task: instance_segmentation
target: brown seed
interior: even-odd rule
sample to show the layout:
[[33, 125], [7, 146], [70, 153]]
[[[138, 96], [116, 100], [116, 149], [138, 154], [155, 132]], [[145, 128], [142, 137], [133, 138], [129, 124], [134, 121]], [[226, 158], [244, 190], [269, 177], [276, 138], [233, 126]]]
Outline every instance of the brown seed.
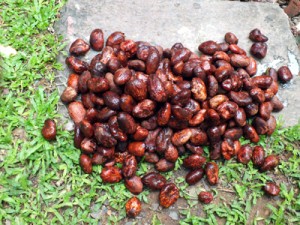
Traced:
[[155, 169], [160, 172], [167, 172], [173, 170], [175, 166], [175, 163], [170, 162], [165, 159], [160, 159], [155, 165]]
[[125, 133], [130, 134], [134, 134], [136, 132], [137, 126], [137, 125], [134, 119], [130, 114], [123, 112], [122, 112], [117, 115], [117, 118], [119, 126]]
[[133, 176], [133, 177], [125, 179], [125, 185], [128, 190], [133, 194], [137, 195], [143, 191], [143, 184], [141, 178], [137, 176]]
[[163, 86], [163, 84], [158, 76], [154, 74], [152, 74], [149, 76], [148, 83], [148, 91], [151, 99], [157, 102], [165, 102], [167, 99], [167, 95]]
[[267, 182], [265, 186], [263, 188], [264, 192], [268, 195], [271, 196], [275, 196], [279, 195], [280, 191], [280, 187], [275, 183], [271, 182]]
[[172, 205], [178, 200], [179, 196], [179, 191], [176, 185], [172, 183], [168, 183], [170, 184], [166, 184], [161, 190], [159, 196], [159, 202], [161, 206], [165, 208], [169, 208]]
[[81, 154], [79, 161], [80, 165], [82, 169], [85, 173], [90, 174], [92, 173], [92, 161], [90, 157], [89, 156], [85, 154]]
[[278, 156], [272, 155], [267, 156], [264, 160], [264, 162], [261, 167], [260, 170], [263, 172], [267, 171], [272, 170], [279, 164], [279, 160]]
[[70, 53], [77, 56], [82, 55], [84, 55], [89, 51], [90, 47], [84, 40], [79, 38], [80, 39], [76, 39], [71, 45], [69, 51]]
[[125, 40], [125, 36], [124, 33], [117, 31], [109, 35], [108, 39], [107, 37], [106, 45], [109, 46], [113, 47], [117, 45], [119, 45]]
[[206, 158], [202, 156], [197, 154], [194, 154], [189, 156], [183, 160], [183, 166], [189, 169], [195, 170], [196, 169], [202, 168], [202, 167], [206, 162]]
[[206, 204], [208, 204], [212, 202], [213, 200], [213, 196], [211, 192], [201, 191], [198, 196], [198, 200], [203, 203]]
[[238, 162], [239, 162], [243, 164], [249, 164], [247, 163], [251, 160], [252, 154], [252, 147], [249, 145], [242, 145], [238, 153], [237, 154], [237, 158]]
[[129, 142], [128, 148], [128, 152], [133, 155], [135, 156], [142, 157], [144, 155], [145, 151], [145, 143], [143, 142], [131, 142], [130, 144]]
[[192, 136], [192, 132], [191, 129], [187, 128], [188, 129], [184, 129], [175, 133], [174, 134], [172, 138], [172, 142], [175, 146], [179, 146], [183, 145], [188, 142], [191, 136]]
[[177, 148], [171, 143], [170, 142], [165, 152], [164, 151], [164, 155], [165, 159], [169, 161], [170, 162], [171, 162], [175, 163], [177, 160], [179, 156], [179, 154]]
[[76, 101], [71, 103], [68, 106], [68, 111], [71, 118], [74, 122], [74, 123], [79, 124], [84, 118], [86, 114], [86, 111], [82, 103]]
[[208, 181], [210, 185], [216, 185], [218, 182], [219, 177], [218, 179], [219, 170], [218, 165], [214, 162], [207, 162], [205, 167], [205, 171], [207, 178]]
[[293, 77], [293, 76], [290, 70], [287, 66], [283, 66], [279, 68], [278, 71], [277, 70], [279, 80], [283, 83], [286, 83], [290, 81]]
[[234, 117], [239, 107], [238, 106], [236, 103], [229, 101], [225, 102], [224, 102], [217, 107], [217, 111], [219, 114], [223, 119], [228, 120]]
[[168, 124], [171, 114], [171, 104], [169, 103], [165, 103], [163, 107], [158, 111], [157, 116], [157, 121], [158, 125], [163, 126], [167, 124]]
[[88, 69], [88, 64], [85, 62], [73, 56], [70, 56], [66, 58], [66, 63], [70, 69], [72, 69], [75, 73], [80, 74], [81, 74]]
[[125, 207], [126, 211], [126, 215], [129, 217], [134, 218], [140, 214], [141, 210], [141, 203], [139, 199], [135, 197], [133, 197], [129, 199], [126, 203]]
[[237, 67], [245, 67], [249, 66], [250, 62], [249, 56], [248, 58], [246, 55], [234, 54], [232, 54], [230, 58], [230, 62], [232, 66]]
[[116, 85], [123, 85], [131, 79], [132, 73], [128, 68], [121, 68], [117, 70], [114, 74], [114, 81]]
[[156, 152], [160, 153], [160, 154], [164, 153], [167, 149], [171, 141], [171, 138], [173, 134], [173, 130], [168, 127], [161, 129], [156, 139]]
[[243, 131], [244, 135], [244, 137], [250, 140], [251, 142], [256, 143], [258, 142], [260, 138], [259, 137], [256, 131], [253, 126], [246, 124], [244, 127]]
[[85, 120], [82, 120], [79, 124], [79, 126], [81, 133], [85, 136], [83, 137], [90, 138], [93, 136], [94, 132], [94, 130], [92, 124], [88, 121], [84, 119]]
[[143, 80], [139, 79], [130, 79], [125, 85], [125, 93], [130, 95], [137, 101], [141, 101], [147, 98], [147, 82]]
[[219, 50], [219, 46], [216, 42], [212, 41], [208, 41], [201, 43], [198, 48], [198, 50], [204, 54], [208, 55], [212, 55], [217, 51]]
[[268, 40], [268, 38], [264, 35], [262, 34], [260, 30], [256, 28], [257, 29], [253, 29], [249, 34], [250, 41], [251, 39], [254, 42], [267, 42]]
[[140, 126], [138, 126], [135, 133], [133, 135], [133, 139], [136, 141], [141, 141], [145, 139], [148, 135], [149, 131], [146, 129]]
[[252, 55], [259, 59], [261, 59], [265, 57], [267, 53], [267, 44], [262, 42], [256, 42], [258, 43], [254, 43], [251, 47], [250, 51]]
[[192, 87], [191, 91], [193, 94], [194, 99], [198, 101], [202, 101], [206, 100], [207, 96], [207, 93], [206, 86], [202, 79], [197, 77], [192, 79]]
[[265, 152], [262, 146], [255, 146], [253, 150], [252, 157], [252, 161], [254, 166], [261, 167], [263, 165], [265, 156]]
[[238, 38], [235, 36], [236, 35], [230, 32], [229, 32], [225, 34], [225, 41], [229, 44], [237, 44], [238, 42]]
[[49, 141], [57, 139], [56, 138], [56, 124], [54, 120], [50, 119], [46, 119], [44, 122], [44, 125], [42, 129], [42, 135], [45, 139]]
[[202, 168], [198, 168], [200, 169], [193, 170], [191, 171], [187, 174], [185, 179], [186, 181], [189, 185], [193, 185], [200, 181], [203, 178], [204, 174], [204, 169]]
[[91, 61], [88, 70], [95, 76], [104, 76], [107, 70], [106, 64], [103, 61], [102, 63], [103, 54], [98, 54], [94, 56]]
[[190, 142], [195, 145], [203, 145], [207, 144], [208, 138], [206, 132], [202, 131], [204, 130], [198, 129], [191, 129], [192, 133], [192, 134], [190, 138]]
[[121, 171], [118, 167], [111, 166], [109, 167], [104, 167], [101, 172], [100, 176], [103, 182], [106, 183], [116, 183], [120, 182], [122, 178]]
[[165, 186], [166, 182], [166, 178], [162, 175], [160, 173], [154, 172], [150, 172], [143, 176], [142, 181], [144, 185], [145, 185], [152, 190], [159, 190], [163, 188]]
[[151, 46], [149, 48], [149, 53], [146, 62], [146, 72], [147, 74], [151, 74], [155, 73], [158, 67], [160, 59], [159, 53], [157, 49], [155, 47]]
[[102, 30], [100, 29], [95, 29], [91, 32], [90, 37], [90, 43], [93, 50], [97, 51], [101, 51], [103, 49], [104, 43], [104, 35]]
[[196, 146], [190, 143], [187, 143], [185, 146], [185, 148], [191, 152], [192, 153], [200, 155], [203, 155], [204, 151], [202, 147], [200, 146]]
[[250, 104], [252, 101], [252, 99], [248, 93], [249, 92], [243, 91], [236, 92], [234, 91], [230, 91], [228, 96], [229, 96], [230, 99], [238, 105], [238, 106], [243, 107]]

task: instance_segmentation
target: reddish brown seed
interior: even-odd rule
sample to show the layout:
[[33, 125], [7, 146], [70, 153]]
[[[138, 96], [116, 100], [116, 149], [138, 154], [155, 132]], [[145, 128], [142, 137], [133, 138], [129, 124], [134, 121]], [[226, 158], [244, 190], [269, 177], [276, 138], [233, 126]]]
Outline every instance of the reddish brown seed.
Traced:
[[68, 78], [67, 85], [68, 87], [72, 87], [76, 92], [78, 92], [79, 80], [79, 75], [73, 73], [71, 74], [70, 74]]
[[92, 124], [88, 121], [84, 119], [85, 120], [82, 120], [79, 124], [80, 131], [81, 131], [84, 136], [85, 137], [87, 138], [91, 138], [93, 136], [94, 132]]
[[129, 178], [135, 175], [137, 168], [137, 162], [135, 156], [131, 155], [127, 155], [124, 160], [122, 168], [122, 173], [125, 178]]
[[220, 158], [221, 156], [221, 142], [219, 141], [220, 142], [213, 143], [211, 144], [209, 149], [210, 151], [210, 159], [212, 160], [216, 160]]
[[252, 55], [259, 59], [261, 59], [265, 57], [267, 53], [267, 44], [262, 42], [256, 42], [258, 43], [254, 43], [251, 47], [250, 51]]
[[226, 101], [228, 102], [224, 102], [217, 107], [217, 111], [223, 119], [228, 120], [234, 117], [236, 113], [236, 112], [238, 109], [239, 108], [237, 104], [231, 101]]
[[235, 151], [236, 149], [235, 148], [234, 141], [230, 139], [224, 139], [226, 140], [222, 141], [221, 148], [221, 152], [225, 160], [229, 160], [234, 156], [236, 152]]
[[171, 116], [171, 104], [169, 103], [165, 103], [165, 105], [158, 111], [157, 116], [157, 121], [158, 125], [163, 126], [167, 124], [168, 124], [169, 120]]
[[129, 142], [128, 148], [128, 152], [131, 154], [135, 156], [142, 157], [144, 155], [145, 151], [145, 147], [146, 147], [144, 142], [131, 142], [130, 144]]
[[155, 47], [151, 46], [149, 48], [149, 54], [146, 61], [146, 72], [147, 74], [151, 74], [155, 73], [158, 67], [160, 59], [159, 53], [157, 49]]
[[249, 92], [243, 91], [234, 92], [236, 91], [230, 91], [228, 95], [230, 99], [238, 105], [238, 106], [243, 107], [250, 104], [252, 101], [252, 99], [248, 93]]
[[167, 184], [161, 189], [159, 196], [159, 202], [162, 207], [167, 208], [174, 204], [178, 199], [179, 197], [179, 190], [175, 184], [171, 183]]
[[201, 191], [198, 196], [198, 200], [203, 203], [206, 204], [208, 204], [212, 202], [213, 200], [213, 196], [211, 192]]
[[94, 77], [90, 79], [87, 82], [88, 89], [93, 92], [96, 93], [104, 92], [109, 90], [109, 84], [107, 79], [102, 77]]
[[234, 119], [237, 124], [238, 125], [242, 127], [246, 125], [246, 114], [244, 109], [243, 108], [239, 108], [236, 112], [234, 116]]
[[273, 78], [271, 76], [267, 75], [262, 75], [260, 76], [256, 76], [251, 78], [251, 83], [253, 87], [258, 87], [262, 89], [266, 89], [269, 88], [273, 81]]
[[280, 187], [275, 183], [271, 182], [267, 182], [263, 188], [264, 192], [268, 195], [271, 196], [275, 196], [279, 195], [280, 191]]
[[72, 69], [75, 73], [80, 74], [81, 74], [88, 69], [88, 64], [85, 62], [73, 56], [70, 56], [66, 58], [66, 63], [70, 69]]
[[237, 154], [237, 158], [238, 162], [239, 162], [243, 164], [249, 164], [247, 163], [251, 160], [252, 154], [252, 147], [249, 145], [242, 145], [238, 153]]
[[252, 57], [249, 57], [249, 64], [246, 68], [247, 73], [251, 76], [255, 75], [257, 71], [257, 64], [256, 60]]
[[137, 101], [141, 101], [147, 98], [147, 82], [143, 80], [139, 79], [132, 79], [128, 81], [125, 86], [125, 93], [130, 95]]
[[246, 55], [234, 54], [232, 54], [230, 57], [230, 62], [232, 66], [237, 67], [245, 67], [249, 66], [250, 62], [249, 56], [248, 58]]
[[268, 130], [267, 135], [271, 135], [275, 130], [277, 125], [276, 119], [272, 114], [269, 119], [266, 121], [268, 126]]
[[271, 102], [264, 102], [260, 104], [259, 109], [259, 114], [263, 119], [268, 120], [270, 117], [271, 113], [273, 109], [273, 106]]
[[253, 150], [252, 157], [252, 161], [254, 166], [261, 167], [263, 165], [265, 156], [265, 152], [262, 146], [255, 146]]
[[125, 40], [125, 36], [124, 33], [120, 32], [121, 31], [117, 31], [109, 35], [108, 39], [107, 37], [106, 45], [109, 46], [113, 47], [119, 45]]
[[172, 142], [175, 146], [179, 146], [183, 145], [188, 142], [191, 136], [192, 136], [192, 132], [191, 129], [187, 128], [188, 129], [184, 129], [175, 133], [174, 134], [172, 138]]
[[133, 139], [136, 141], [141, 141], [145, 139], [148, 135], [149, 131], [146, 129], [140, 126], [138, 126], [135, 133], [133, 135]]
[[154, 172], [150, 172], [143, 176], [142, 181], [144, 185], [145, 185], [152, 190], [159, 190], [163, 188], [164, 185], [165, 187], [166, 182], [166, 178], [162, 175], [160, 173]]
[[56, 138], [56, 124], [54, 120], [50, 119], [46, 119], [44, 122], [44, 125], [41, 132], [43, 137], [47, 140], [49, 141], [57, 139]]
[[279, 80], [283, 83], [286, 83], [290, 81], [293, 77], [293, 76], [290, 70], [287, 66], [283, 66], [279, 68], [278, 71], [277, 70]]
[[169, 161], [170, 162], [171, 162], [175, 163], [177, 160], [179, 156], [179, 154], [177, 148], [171, 143], [170, 142], [165, 152], [164, 151], [164, 155], [165, 159]]
[[91, 32], [90, 37], [90, 43], [93, 50], [97, 51], [101, 51], [103, 49], [104, 43], [104, 35], [102, 30], [100, 29], [95, 29]]
[[96, 144], [94, 140], [95, 139], [88, 138], [84, 138], [81, 143], [80, 145], [80, 149], [84, 152], [90, 154], [94, 152], [96, 148]]
[[236, 35], [230, 32], [229, 32], [225, 34], [225, 38], [224, 38], [226, 42], [226, 43], [231, 44], [237, 44], [238, 42], [238, 38], [235, 36]]
[[206, 162], [206, 158], [203, 156], [196, 154], [194, 154], [189, 156], [183, 160], [183, 166], [189, 169], [195, 170], [196, 169], [202, 168], [202, 167]]
[[84, 40], [79, 38], [80, 39], [76, 39], [71, 45], [69, 51], [70, 53], [77, 56], [82, 55], [84, 55], [89, 51], [90, 47]]
[[204, 174], [204, 169], [202, 168], [198, 168], [200, 169], [193, 170], [191, 171], [187, 174], [185, 179], [186, 181], [189, 185], [193, 185], [200, 181], [203, 178]]
[[261, 171], [263, 172], [267, 171], [272, 170], [279, 164], [279, 160], [278, 156], [272, 155], [267, 156], [264, 160], [264, 162], [260, 168]]
[[173, 170], [175, 166], [175, 163], [170, 162], [165, 159], [160, 159], [155, 165], [155, 169], [160, 172], [167, 172]]
[[75, 101], [77, 102], [73, 102], [68, 105], [68, 111], [71, 118], [76, 124], [80, 123], [84, 118], [86, 114], [86, 111], [82, 103]]
[[126, 211], [126, 215], [131, 218], [134, 218], [140, 214], [141, 210], [141, 204], [140, 200], [136, 197], [133, 197], [129, 199], [126, 203], [125, 207]]
[[156, 102], [153, 101], [149, 99], [146, 99], [140, 102], [133, 108], [132, 115], [137, 118], [146, 118], [153, 115], [155, 111], [156, 106]]
[[137, 50], [137, 46], [136, 42], [135, 42], [132, 40], [127, 40], [123, 41], [120, 45], [120, 49], [125, 52], [126, 56], [128, 57], [126, 58], [130, 58], [136, 54]]
[[199, 101], [203, 101], [206, 100], [207, 96], [207, 93], [206, 86], [202, 79], [197, 77], [196, 77], [192, 79], [192, 86], [191, 91], [195, 100]]
[[137, 195], [142, 192], [143, 188], [143, 184], [141, 178], [137, 176], [133, 176], [133, 177], [126, 179], [125, 180], [125, 185], [128, 190], [133, 194]]
[[218, 179], [219, 170], [218, 165], [214, 162], [207, 162], [205, 167], [205, 171], [207, 178], [208, 181], [210, 185], [216, 185], [218, 182], [219, 177]]
[[203, 145], [207, 144], [208, 138], [206, 132], [202, 131], [204, 130], [198, 129], [191, 129], [192, 133], [190, 140], [191, 143], [195, 145]]
[[158, 162], [159, 160], [159, 156], [155, 153], [153, 153], [145, 152], [144, 159], [146, 162], [154, 164]]
[[208, 55], [212, 55], [217, 51], [219, 50], [219, 46], [216, 42], [212, 41], [208, 41], [201, 43], [198, 48], [198, 50], [204, 54]]
[[157, 102], [164, 102], [166, 101], [168, 96], [167, 95], [163, 86], [163, 84], [159, 77], [157, 75], [153, 74], [152, 73], [149, 77], [148, 82], [148, 91], [151, 99]]
[[82, 169], [85, 173], [90, 174], [92, 173], [92, 161], [90, 157], [89, 156], [85, 154], [81, 154], [79, 161], [80, 165]]
[[132, 75], [132, 72], [127, 68], [121, 68], [117, 70], [114, 74], [114, 81], [116, 85], [123, 85], [127, 83], [130, 79]]
[[104, 183], [116, 183], [122, 180], [121, 170], [117, 167], [112, 166], [110, 167], [104, 167], [101, 172], [100, 176], [101, 178]]

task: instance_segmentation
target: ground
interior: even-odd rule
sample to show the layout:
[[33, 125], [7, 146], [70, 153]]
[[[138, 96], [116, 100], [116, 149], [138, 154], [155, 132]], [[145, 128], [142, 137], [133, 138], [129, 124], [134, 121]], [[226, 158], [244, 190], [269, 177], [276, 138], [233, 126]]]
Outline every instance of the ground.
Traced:
[[[250, 163], [246, 166], [239, 164], [234, 160], [217, 162], [221, 166], [219, 186], [213, 187], [207, 185], [205, 179], [195, 186], [189, 188], [182, 177], [186, 172], [182, 169], [165, 174], [169, 179], [175, 181], [180, 188], [181, 199], [174, 206], [167, 210], [160, 208], [157, 203], [157, 193], [145, 191], [138, 196], [143, 202], [143, 211], [140, 217], [135, 220], [125, 218], [124, 203], [131, 195], [122, 183], [115, 185], [103, 185], [99, 176], [100, 168], [95, 168], [93, 175], [84, 175], [78, 165], [79, 151], [73, 147], [72, 134], [64, 128], [63, 117], [57, 110], [60, 102], [55, 79], [58, 70], [63, 68], [56, 58], [64, 50], [63, 39], [54, 33], [53, 24], [60, 16], [59, 11], [65, 2], [52, 0], [46, 1], [34, 1], [0, 0], [0, 43], [13, 49], [10, 56], [4, 55], [1, 63], [0, 94], [0, 120], [2, 124], [0, 130], [0, 223], [7, 224], [152, 224], [300, 224], [300, 178], [299, 174], [300, 162], [300, 124], [289, 127], [279, 126], [272, 137], [261, 136], [261, 143], [268, 151], [280, 155], [281, 162], [274, 172], [260, 173]], [[40, 131], [46, 117], [54, 118], [59, 123], [57, 140], [49, 143], [42, 138]], [[263, 196], [261, 187], [268, 180], [273, 180], [281, 186], [281, 193], [279, 197], [271, 198]], [[196, 199], [196, 194], [202, 189], [213, 191], [215, 199], [211, 205], [201, 205]], [[149, 165], [142, 163], [138, 174], [144, 174]]]

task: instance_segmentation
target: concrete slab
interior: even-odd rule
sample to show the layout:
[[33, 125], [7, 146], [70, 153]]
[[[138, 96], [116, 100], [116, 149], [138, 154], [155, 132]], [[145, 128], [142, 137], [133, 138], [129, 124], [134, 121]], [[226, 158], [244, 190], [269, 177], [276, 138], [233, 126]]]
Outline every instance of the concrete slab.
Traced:
[[[277, 4], [246, 3], [239, 2], [217, 1], [197, 1], [193, 0], [183, 1], [156, 1], [131, 0], [127, 1], [117, 0], [112, 1], [96, 0], [84, 1], [86, 0], [69, 0], [65, 7], [61, 10], [61, 18], [55, 26], [58, 33], [63, 35], [67, 44], [66, 50], [75, 39], [80, 37], [88, 40], [91, 31], [95, 28], [102, 28], [106, 37], [111, 33], [118, 30], [123, 31], [128, 38], [135, 40], [143, 40], [159, 44], [164, 47], [170, 47], [176, 42], [181, 42], [187, 47], [196, 52], [199, 43], [208, 40], [223, 41], [224, 34], [229, 31], [235, 33], [239, 39], [239, 45], [246, 50], [250, 49], [252, 43], [248, 38], [248, 32], [254, 28], [259, 28], [263, 33], [269, 37], [268, 46], [268, 54], [259, 64], [259, 69], [261, 73], [269, 66], [276, 68], [284, 64], [289, 64], [295, 77], [290, 84], [280, 87], [279, 96], [284, 102], [286, 108], [276, 116], [282, 116], [286, 126], [292, 125], [297, 123], [299, 119], [298, 111], [300, 111], [300, 90], [299, 86], [300, 82], [298, 77], [300, 55], [295, 40], [290, 31], [287, 16]], [[58, 77], [59, 90], [62, 91], [64, 82], [68, 75], [68, 69], [59, 72]], [[89, 59], [96, 53], [91, 51], [85, 58]], [[64, 65], [64, 57], [60, 55], [59, 59]], [[62, 112], [65, 113], [65, 109], [61, 107]]]
[[[267, 57], [259, 62], [260, 73], [270, 66], [277, 68], [285, 64], [289, 64], [295, 77], [291, 83], [280, 88], [279, 97], [284, 101], [285, 109], [277, 115], [283, 117], [286, 126], [296, 124], [299, 118], [298, 113], [300, 109], [300, 85], [299, 70], [300, 54], [290, 30], [287, 17], [279, 6], [275, 4], [246, 3], [222, 1], [199, 1], [193, 0], [179, 1], [169, 1], [155, 0], [151, 1], [135, 0], [124, 1], [120, 0], [89, 0], [69, 0], [61, 12], [61, 17], [55, 26], [56, 32], [63, 35], [67, 44], [66, 51], [74, 40], [79, 37], [88, 40], [91, 31], [96, 28], [102, 28], [106, 37], [114, 31], [123, 31], [128, 38], [135, 40], [143, 40], [158, 44], [164, 47], [170, 47], [176, 42], [181, 42], [187, 47], [196, 52], [199, 44], [207, 40], [223, 41], [224, 34], [229, 31], [235, 33], [240, 40], [239, 45], [246, 50], [250, 49], [252, 43], [248, 38], [249, 31], [255, 28], [260, 28], [263, 33], [269, 37]], [[134, 222], [138, 224], [149, 224], [155, 212], [164, 224], [178, 224], [179, 217], [172, 212], [189, 207], [185, 201], [179, 200], [177, 204], [169, 209], [162, 210], [157, 205], [157, 193], [152, 192], [149, 196], [150, 200], [149, 204], [143, 206], [144, 210], [136, 220], [125, 218], [122, 224]], [[64, 88], [69, 72], [64, 63], [65, 56], [60, 55], [59, 60], [64, 66], [64, 71], [59, 71], [56, 79], [60, 93]], [[198, 191], [211, 188], [202, 181], [195, 187]], [[201, 205], [197, 205], [193, 210], [198, 216], [202, 215]], [[90, 60], [95, 53], [91, 50], [83, 59]], [[60, 105], [61, 112], [68, 117], [65, 105]], [[174, 174], [184, 176], [185, 172], [181, 170]], [[106, 215], [100, 221], [105, 223]]]

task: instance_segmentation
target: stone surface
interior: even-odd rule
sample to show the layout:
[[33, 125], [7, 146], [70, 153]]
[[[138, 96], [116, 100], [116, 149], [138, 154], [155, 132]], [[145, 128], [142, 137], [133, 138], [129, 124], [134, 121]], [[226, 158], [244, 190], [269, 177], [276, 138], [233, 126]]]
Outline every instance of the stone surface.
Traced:
[[[144, 40], [166, 48], [177, 42], [181, 42], [193, 51], [198, 52], [197, 48], [200, 43], [207, 40], [223, 41], [224, 34], [229, 31], [235, 33], [239, 39], [239, 45], [247, 51], [252, 44], [248, 37], [249, 32], [255, 28], [259, 28], [269, 38], [268, 45], [268, 56], [259, 62], [259, 76], [267, 67], [271, 66], [277, 69], [282, 65], [287, 64], [291, 67], [294, 77], [290, 84], [281, 87], [279, 97], [283, 100], [286, 108], [276, 116], [282, 116], [286, 125], [292, 125], [297, 123], [299, 118], [298, 113], [300, 109], [299, 66], [300, 54], [290, 30], [287, 17], [279, 6], [275, 4], [246, 3], [222, 1], [161, 1], [155, 0], [149, 1], [135, 0], [123, 1], [117, 0], [113, 1], [93, 0], [88, 1], [80, 0], [69, 0], [61, 12], [61, 18], [55, 26], [56, 32], [63, 35], [67, 44], [65, 52], [76, 38], [82, 38], [88, 41], [90, 33], [94, 28], [102, 28], [106, 37], [114, 31], [123, 31], [128, 39], [139, 40]], [[157, 204], [158, 192], [150, 192], [149, 197], [149, 203], [143, 206], [147, 213], [142, 218], [136, 219], [137, 224], [147, 224], [155, 213], [164, 224], [178, 224], [169, 216], [171, 212], [190, 207], [182, 198], [171, 209], [160, 209]], [[59, 60], [64, 66], [64, 70], [58, 73], [56, 81], [60, 92], [64, 89], [67, 78], [70, 72], [64, 65], [65, 56], [60, 55]], [[207, 189], [206, 182], [199, 182], [193, 191], [194, 194], [198, 193], [198, 188]], [[90, 51], [83, 59], [89, 61], [97, 52]], [[68, 118], [66, 107], [62, 103], [58, 109]], [[201, 205], [197, 204], [194, 208], [196, 213], [201, 215]], [[185, 176], [186, 171], [176, 171], [176, 177]], [[121, 223], [135, 221], [127, 218]]]
[[[61, 11], [61, 19], [56, 25], [56, 31], [64, 36], [67, 44], [66, 51], [72, 42], [79, 37], [89, 41], [89, 33], [95, 28], [102, 28], [105, 33], [105, 38], [114, 31], [123, 31], [126, 35], [126, 37], [135, 40], [143, 40], [158, 44], [164, 47], [170, 47], [177, 42], [181, 42], [187, 47], [196, 52], [199, 43], [208, 40], [223, 41], [224, 34], [229, 31], [235, 33], [239, 39], [239, 45], [246, 50], [250, 49], [252, 43], [248, 38], [248, 32], [254, 28], [259, 28], [265, 35], [269, 37], [268, 46], [268, 54], [259, 64], [260, 72], [264, 71], [269, 65], [278, 69], [280, 65], [287, 64], [293, 68], [294, 79], [287, 85], [280, 90], [279, 97], [283, 100], [286, 107], [279, 115], [283, 117], [286, 126], [296, 124], [299, 118], [298, 113], [300, 109], [300, 103], [299, 99], [300, 91], [298, 87], [300, 83], [298, 74], [299, 70], [299, 51], [290, 30], [287, 16], [277, 4], [244, 3], [240, 2], [214, 1], [143, 1], [139, 0], [126, 2], [118, 0], [112, 1], [98, 1], [70, 0]], [[69, 71], [66, 69], [58, 73], [58, 82], [61, 92]], [[83, 58], [88, 60], [97, 53], [91, 51]], [[59, 59], [64, 65], [64, 57], [60, 55]], [[67, 113], [65, 107], [61, 107], [62, 113]]]

